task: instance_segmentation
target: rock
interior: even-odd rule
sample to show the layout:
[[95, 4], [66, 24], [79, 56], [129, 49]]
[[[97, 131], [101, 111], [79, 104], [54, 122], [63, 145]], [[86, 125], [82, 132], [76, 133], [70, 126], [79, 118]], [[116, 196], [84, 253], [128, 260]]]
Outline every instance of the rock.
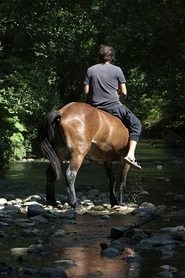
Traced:
[[173, 245], [168, 245], [164, 246], [161, 246], [157, 248], [161, 251], [162, 257], [162, 259], [167, 259], [172, 257], [174, 253], [175, 246]]
[[41, 201], [43, 198], [39, 195], [33, 195], [29, 196], [23, 200], [25, 204], [25, 202], [32, 202], [36, 201], [34, 202]]
[[127, 214], [131, 213], [136, 209], [131, 207], [125, 206], [116, 206], [114, 207], [116, 212], [122, 214]]
[[0, 267], [0, 277], [11, 277], [15, 276], [16, 272], [16, 268], [14, 267], [9, 266], [5, 264], [1, 264]]
[[40, 230], [39, 229], [35, 229], [29, 228], [27, 229], [25, 229], [21, 231], [21, 235], [24, 236], [32, 237], [36, 237], [40, 234]]
[[61, 266], [66, 269], [70, 268], [75, 266], [75, 265], [74, 261], [70, 260], [56, 260], [58, 261], [54, 261], [54, 263]]
[[121, 252], [117, 249], [110, 247], [107, 248], [101, 251], [101, 255], [107, 257], [115, 257], [121, 255]]
[[8, 212], [6, 213], [9, 213], [11, 215], [19, 214], [21, 211], [20, 207], [13, 205], [8, 204], [4, 206], [4, 210]]
[[7, 202], [8, 201], [4, 198], [0, 198], [0, 206], [4, 206]]
[[173, 267], [169, 265], [164, 265], [160, 266], [161, 269], [165, 271], [170, 271], [168, 272], [174, 273], [178, 271], [179, 270], [175, 267]]
[[15, 220], [15, 224], [20, 227], [28, 228], [33, 226], [37, 224], [35, 223], [30, 221], [30, 220], [22, 218], [19, 218]]
[[60, 212], [58, 216], [59, 218], [72, 219], [76, 219], [76, 212], [73, 210], [68, 210], [70, 211]]
[[167, 270], [166, 270], [159, 272], [156, 277], [157, 278], [173, 278], [174, 277], [172, 273]]
[[185, 241], [185, 227], [183, 226], [178, 226], [174, 227], [167, 227], [160, 229], [160, 232], [164, 233], [168, 233], [174, 238], [172, 239], [183, 241]]
[[44, 207], [39, 204], [31, 204], [33, 205], [28, 205], [27, 211], [27, 215], [28, 217], [32, 217], [38, 215], [45, 215], [46, 213]]
[[122, 252], [129, 243], [130, 241], [130, 239], [123, 237], [112, 241], [109, 246], [109, 248], [113, 248], [119, 250], [117, 251]]
[[38, 244], [34, 244], [29, 246], [28, 251], [30, 253], [40, 253], [44, 251], [44, 248], [42, 244], [40, 243]]
[[101, 219], [105, 220], [109, 220], [110, 219], [110, 215], [103, 215], [102, 214]]
[[4, 231], [0, 231], [0, 237], [8, 237], [8, 236]]
[[103, 251], [104, 249], [108, 248], [109, 245], [106, 243], [100, 243], [100, 246]]
[[150, 250], [151, 248], [155, 248], [155, 247], [159, 248], [161, 246], [170, 246], [174, 248], [175, 246], [174, 240], [173, 239], [170, 235], [160, 234], [154, 234], [153, 236], [149, 238], [143, 239], [139, 242], [138, 247], [144, 250]]
[[146, 208], [154, 210], [156, 210], [156, 206], [154, 204], [147, 202], [142, 203], [139, 207], [140, 208]]
[[174, 198], [175, 201], [178, 202], [185, 202], [185, 195], [179, 194], [180, 195], [175, 195]]
[[149, 192], [145, 190], [142, 190], [139, 194], [139, 195], [144, 196], [148, 196], [149, 194]]
[[41, 215], [37, 215], [32, 217], [31, 216], [30, 220], [40, 223], [44, 224], [48, 223], [48, 220], [42, 216]]
[[0, 222], [0, 227], [3, 226], [1, 227], [5, 227], [9, 226], [9, 224], [5, 222]]
[[56, 277], [64, 278], [68, 278], [68, 277], [64, 270], [56, 268], [54, 268], [44, 267], [46, 268], [42, 268], [39, 272], [39, 274], [45, 277], [50, 277], [55, 278], [53, 277], [58, 278]]
[[157, 207], [151, 203], [145, 202], [141, 204], [140, 207], [135, 209], [134, 213], [136, 216], [137, 217], [149, 218], [150, 217], [155, 216], [157, 211]]
[[148, 238], [148, 236], [143, 230], [136, 228], [132, 228], [134, 229], [127, 230], [129, 231], [125, 233], [125, 236], [129, 237], [132, 241], [132, 243], [136, 243], [145, 238]]
[[11, 251], [12, 255], [21, 256], [23, 256], [27, 254], [28, 250], [28, 248], [23, 248], [19, 247], [21, 248], [12, 248]]
[[104, 209], [105, 208], [101, 205], [97, 206], [99, 205], [95, 206], [92, 208], [94, 211], [103, 211]]
[[113, 227], [111, 230], [111, 238], [116, 239], [122, 237], [123, 233], [124, 233], [131, 227], [127, 226], [124, 226], [120, 227]]
[[55, 237], [63, 237], [67, 235], [67, 232], [61, 229], [57, 230], [54, 234]]

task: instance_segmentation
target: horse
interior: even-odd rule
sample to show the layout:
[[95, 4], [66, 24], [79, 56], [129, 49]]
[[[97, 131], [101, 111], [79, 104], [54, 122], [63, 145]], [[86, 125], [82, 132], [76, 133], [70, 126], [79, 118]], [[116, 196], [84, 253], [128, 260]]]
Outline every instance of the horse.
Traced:
[[[78, 172], [85, 158], [92, 161], [102, 161], [105, 167], [110, 193], [110, 202], [111, 206], [122, 204], [122, 192], [126, 185], [126, 179], [130, 166], [123, 159], [128, 150], [129, 136], [129, 132], [120, 119], [100, 109], [94, 107], [89, 104], [81, 102], [71, 102], [59, 109], [46, 114], [41, 124], [40, 137], [40, 146], [44, 157], [48, 159], [50, 163], [47, 171], [46, 200], [48, 204], [56, 204], [55, 193], [55, 181], [60, 178], [62, 165], [65, 160], [69, 160], [69, 164], [65, 172], [65, 178], [67, 190], [68, 201], [70, 205], [74, 209], [78, 207], [78, 204], [75, 191], [75, 180]], [[121, 165], [121, 172], [119, 184], [119, 203], [115, 191], [116, 183], [116, 179], [113, 172], [112, 161], [120, 161]]]

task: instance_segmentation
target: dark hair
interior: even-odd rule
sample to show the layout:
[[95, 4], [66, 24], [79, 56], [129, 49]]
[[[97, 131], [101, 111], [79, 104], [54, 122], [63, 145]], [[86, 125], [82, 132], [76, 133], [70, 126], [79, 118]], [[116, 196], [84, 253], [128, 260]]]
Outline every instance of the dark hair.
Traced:
[[115, 51], [113, 47], [104, 45], [100, 45], [99, 55], [100, 57], [101, 62], [108, 62], [112, 63], [115, 59]]

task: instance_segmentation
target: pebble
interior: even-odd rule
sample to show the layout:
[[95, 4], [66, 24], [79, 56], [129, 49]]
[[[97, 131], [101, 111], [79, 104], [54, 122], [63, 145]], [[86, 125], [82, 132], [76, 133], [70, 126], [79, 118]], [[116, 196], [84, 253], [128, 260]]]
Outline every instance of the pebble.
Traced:
[[112, 247], [108, 247], [108, 248], [102, 250], [101, 253], [102, 257], [103, 256], [111, 258], [109, 257], [115, 257], [121, 255], [121, 252], [117, 249]]

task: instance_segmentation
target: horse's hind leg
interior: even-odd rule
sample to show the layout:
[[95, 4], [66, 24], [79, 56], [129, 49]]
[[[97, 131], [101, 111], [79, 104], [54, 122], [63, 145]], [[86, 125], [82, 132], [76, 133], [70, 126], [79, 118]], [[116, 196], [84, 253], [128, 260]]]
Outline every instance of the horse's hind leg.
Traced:
[[125, 163], [123, 163], [123, 165], [121, 173], [119, 192], [119, 201], [121, 206], [123, 199], [123, 190], [126, 189], [127, 174], [129, 170], [130, 166], [129, 164]]
[[48, 204], [52, 205], [56, 204], [55, 195], [55, 188], [56, 174], [52, 167], [51, 166], [50, 164], [47, 170], [47, 177], [46, 194], [46, 199]]
[[79, 205], [78, 204], [75, 191], [75, 182], [78, 171], [83, 161], [84, 157], [84, 155], [80, 154], [73, 154], [68, 167], [65, 174], [67, 188], [67, 192], [69, 203], [71, 207], [75, 208]]
[[118, 201], [116, 197], [115, 190], [116, 182], [116, 178], [115, 180], [112, 164], [112, 162], [106, 161], [104, 161], [104, 164], [108, 180], [108, 183], [110, 191], [110, 202], [111, 206], [118, 205]]

